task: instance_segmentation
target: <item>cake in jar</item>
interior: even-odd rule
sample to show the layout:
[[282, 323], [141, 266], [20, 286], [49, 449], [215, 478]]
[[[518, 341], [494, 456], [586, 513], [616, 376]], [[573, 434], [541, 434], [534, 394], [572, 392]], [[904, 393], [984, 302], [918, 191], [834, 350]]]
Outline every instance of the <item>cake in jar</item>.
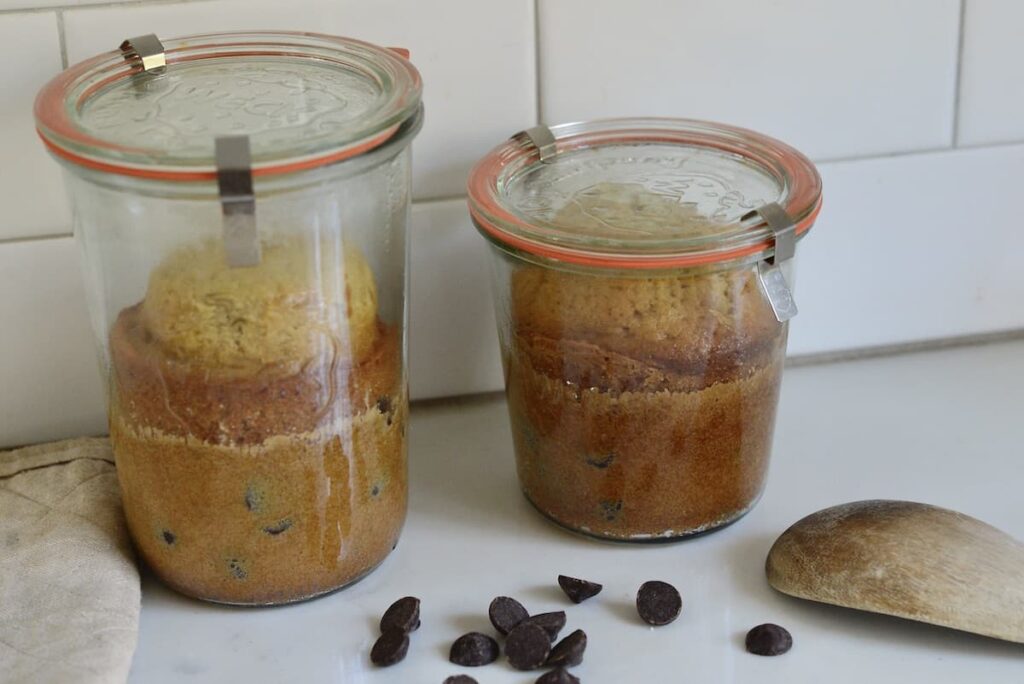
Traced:
[[[612, 272], [565, 265], [536, 265], [524, 260], [511, 266], [505, 351], [506, 383], [520, 481], [527, 498], [546, 516], [573, 530], [615, 540], [669, 540], [712, 530], [738, 519], [754, 505], [764, 486], [786, 343], [786, 325], [778, 322], [763, 292], [754, 265], [652, 272]], [[657, 231], [661, 226], [684, 227], [694, 235], [721, 230], [687, 206], [634, 185], [603, 184], [591, 192], [577, 196], [554, 216], [552, 224], [578, 227], [579, 231]]]
[[258, 266], [229, 268], [221, 243], [210, 241], [173, 252], [151, 273], [144, 300], [121, 311], [110, 333], [110, 429], [127, 520], [140, 555], [162, 580], [183, 593], [206, 600], [239, 604], [270, 604], [302, 600], [345, 586], [374, 569], [395, 546], [406, 514], [406, 401], [399, 327], [380, 320], [374, 274], [357, 247], [343, 242], [330, 246], [294, 236], [265, 244]]

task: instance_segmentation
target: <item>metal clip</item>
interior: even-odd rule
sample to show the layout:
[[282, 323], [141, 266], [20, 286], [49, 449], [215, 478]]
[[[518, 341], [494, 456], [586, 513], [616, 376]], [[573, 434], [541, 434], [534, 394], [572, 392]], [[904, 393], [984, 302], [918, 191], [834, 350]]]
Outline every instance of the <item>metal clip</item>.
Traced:
[[537, 148], [539, 154], [539, 158], [542, 163], [546, 163], [552, 159], [557, 153], [556, 140], [551, 130], [547, 127], [543, 125], [539, 125], [532, 128], [517, 133], [513, 138], [524, 137], [528, 139], [533, 146]]
[[790, 288], [781, 269], [781, 264], [795, 256], [796, 234], [796, 223], [778, 203], [769, 203], [744, 215], [741, 220], [748, 220], [759, 216], [773, 233], [774, 241], [772, 256], [758, 263], [758, 273], [759, 279], [775, 315], [779, 322], [785, 322], [797, 314], [798, 310]]
[[139, 62], [144, 72], [152, 72], [156, 73], [164, 70], [166, 66], [165, 50], [163, 45], [154, 33], [125, 39], [119, 47], [128, 62]]
[[217, 177], [223, 216], [223, 240], [228, 264], [232, 267], [254, 266], [260, 263], [261, 257], [259, 236], [255, 213], [255, 201], [252, 178], [250, 145], [248, 135], [234, 136], [220, 136], [215, 139], [215, 154]]

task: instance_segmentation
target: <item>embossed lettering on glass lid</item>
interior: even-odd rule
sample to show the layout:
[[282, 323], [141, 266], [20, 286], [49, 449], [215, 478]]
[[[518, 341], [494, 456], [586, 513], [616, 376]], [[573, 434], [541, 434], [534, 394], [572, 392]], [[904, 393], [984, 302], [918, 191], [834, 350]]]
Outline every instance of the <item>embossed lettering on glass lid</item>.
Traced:
[[137, 78], [132, 83], [123, 82], [86, 100], [78, 115], [81, 127], [96, 136], [123, 145], [167, 150], [173, 157], [202, 159], [210, 156], [213, 136], [248, 133], [255, 158], [276, 156], [302, 146], [349, 137], [365, 126], [365, 118], [379, 106], [384, 94], [379, 84], [361, 75], [325, 63], [250, 59], [181, 64], [156, 77]]
[[740, 224], [742, 215], [768, 202], [777, 201], [783, 190], [776, 178], [744, 157], [715, 149], [641, 142], [579, 149], [558, 154], [550, 162], [527, 165], [503, 179], [501, 191], [507, 207], [544, 231], [547, 240], [572, 244], [641, 245], [651, 249], [666, 242], [680, 247], [689, 241], [725, 240], [734, 235], [745, 235], [749, 230]]

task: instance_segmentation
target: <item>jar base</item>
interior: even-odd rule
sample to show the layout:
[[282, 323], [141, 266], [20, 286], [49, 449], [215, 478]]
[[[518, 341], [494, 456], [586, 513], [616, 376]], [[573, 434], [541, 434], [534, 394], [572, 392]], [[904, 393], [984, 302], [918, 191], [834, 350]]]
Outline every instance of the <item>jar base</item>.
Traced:
[[574, 535], [592, 541], [596, 541], [622, 545], [651, 545], [668, 544], [686, 541], [707, 535], [724, 529], [743, 519], [748, 513], [756, 507], [761, 497], [760, 493], [748, 506], [737, 513], [707, 527], [688, 532], [666, 536], [644, 535], [629, 537], [608, 535], [571, 526], [561, 521], [544, 510], [533, 500], [525, 490], [521, 490], [524, 497], [534, 510], [538, 512], [543, 518], [561, 529]]
[[144, 566], [149, 574], [166, 587], [186, 598], [211, 604], [245, 608], [275, 607], [291, 605], [305, 602], [324, 597], [344, 590], [362, 581], [381, 567], [390, 555], [389, 553], [384, 559], [355, 577], [337, 586], [288, 599], [265, 601], [233, 601], [198, 595], [164, 578], [148, 564]]

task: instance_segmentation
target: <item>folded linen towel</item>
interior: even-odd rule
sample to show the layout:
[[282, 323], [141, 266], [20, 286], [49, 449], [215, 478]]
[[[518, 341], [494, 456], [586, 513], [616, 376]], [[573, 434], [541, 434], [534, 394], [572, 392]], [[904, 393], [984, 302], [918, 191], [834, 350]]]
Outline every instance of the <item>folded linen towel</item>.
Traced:
[[76, 439], [0, 453], [0, 678], [5, 682], [49, 682], [104, 683], [126, 681], [136, 643], [140, 605], [140, 581], [122, 511], [112, 452], [106, 439]]

